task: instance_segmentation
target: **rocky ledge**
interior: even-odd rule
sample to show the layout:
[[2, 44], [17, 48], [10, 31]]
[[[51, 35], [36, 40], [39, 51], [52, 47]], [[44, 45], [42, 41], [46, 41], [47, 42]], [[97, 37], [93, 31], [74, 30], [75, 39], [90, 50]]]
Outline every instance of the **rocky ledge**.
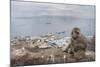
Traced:
[[[88, 48], [88, 49], [85, 53], [86, 56], [81, 58], [82, 59], [77, 59], [74, 57], [70, 57], [70, 54], [69, 54], [63, 51], [68, 47], [68, 46], [70, 42], [70, 37], [60, 37], [56, 35], [52, 34], [47, 34], [49, 35], [46, 35], [38, 37], [24, 36], [26, 37], [16, 37], [12, 40], [11, 41], [11, 65], [14, 66], [32, 65], [47, 64], [65, 63], [77, 62], [90, 61], [94, 61], [95, 59], [95, 49], [94, 45], [95, 46], [92, 40], [92, 37], [88, 37], [89, 44], [90, 48]], [[77, 54], [76, 53], [76, 57], [79, 57], [81, 53]]]

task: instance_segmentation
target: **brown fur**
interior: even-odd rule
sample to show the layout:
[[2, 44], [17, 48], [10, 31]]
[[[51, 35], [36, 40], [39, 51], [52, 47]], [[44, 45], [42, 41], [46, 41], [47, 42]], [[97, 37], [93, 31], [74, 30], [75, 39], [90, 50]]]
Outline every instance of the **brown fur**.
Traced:
[[[80, 29], [76, 27], [76, 28], [73, 29], [71, 33], [71, 43], [69, 44], [68, 51], [69, 54], [71, 54], [71, 58], [73, 56], [78, 58], [82, 58], [82, 56], [84, 56], [85, 55], [85, 52], [87, 47], [87, 40], [86, 37], [83, 34], [82, 35]], [[81, 57], [78, 57], [78, 56], [81, 56]], [[81, 55], [83, 55], [81, 56]]]

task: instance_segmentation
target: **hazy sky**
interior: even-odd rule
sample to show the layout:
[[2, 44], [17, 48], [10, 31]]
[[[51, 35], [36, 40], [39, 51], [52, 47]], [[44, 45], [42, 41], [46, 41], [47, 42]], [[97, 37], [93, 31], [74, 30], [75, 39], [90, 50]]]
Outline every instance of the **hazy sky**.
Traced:
[[30, 17], [47, 15], [45, 16], [70, 16], [84, 18], [94, 18], [94, 13], [95, 7], [93, 6], [88, 6], [84, 5], [86, 6], [78, 5], [73, 5], [59, 4], [55, 4], [45, 3], [31, 2], [23, 2], [17, 1], [13, 1], [11, 2], [11, 6], [12, 10], [11, 8], [12, 14], [12, 16], [15, 17], [20, 17], [18, 16], [22, 17], [26, 17], [24, 16]]

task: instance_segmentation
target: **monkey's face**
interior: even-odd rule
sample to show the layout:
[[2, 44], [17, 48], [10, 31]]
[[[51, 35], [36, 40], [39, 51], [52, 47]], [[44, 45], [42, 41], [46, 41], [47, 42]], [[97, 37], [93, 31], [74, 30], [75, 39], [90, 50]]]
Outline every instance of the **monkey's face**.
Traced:
[[71, 35], [73, 39], [76, 39], [80, 37], [80, 30], [77, 30], [73, 29]]

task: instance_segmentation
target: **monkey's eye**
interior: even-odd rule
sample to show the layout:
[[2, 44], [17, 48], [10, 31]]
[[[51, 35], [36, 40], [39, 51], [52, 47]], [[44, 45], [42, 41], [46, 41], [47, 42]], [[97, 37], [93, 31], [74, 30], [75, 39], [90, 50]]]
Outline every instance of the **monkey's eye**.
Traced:
[[75, 33], [78, 34], [80, 33], [76, 31]]

